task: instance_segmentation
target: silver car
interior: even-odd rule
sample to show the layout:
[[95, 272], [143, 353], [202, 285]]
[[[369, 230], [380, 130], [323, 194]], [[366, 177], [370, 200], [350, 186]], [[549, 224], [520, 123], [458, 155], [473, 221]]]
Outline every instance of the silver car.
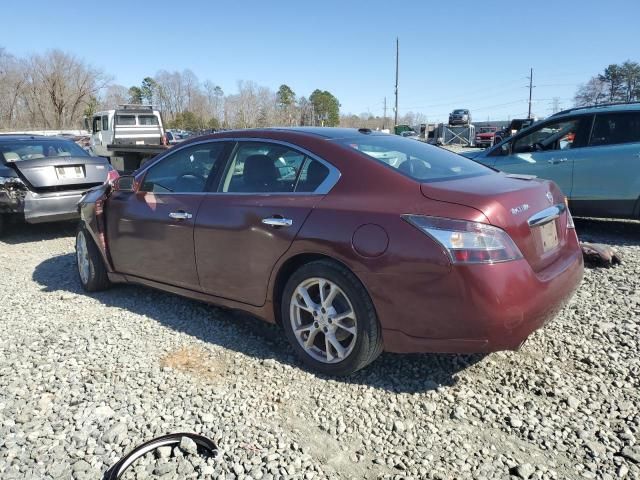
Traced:
[[0, 234], [8, 222], [23, 221], [34, 223], [74, 219], [79, 217], [77, 204], [84, 192], [117, 177], [117, 173], [104, 158], [91, 156], [79, 146], [70, 140], [54, 137], [23, 135], [0, 135]]

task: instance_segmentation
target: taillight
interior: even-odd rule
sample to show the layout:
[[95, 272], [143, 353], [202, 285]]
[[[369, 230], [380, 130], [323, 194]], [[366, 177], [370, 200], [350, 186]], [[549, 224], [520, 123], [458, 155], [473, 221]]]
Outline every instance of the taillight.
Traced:
[[107, 183], [113, 186], [114, 183], [117, 178], [119, 178], [119, 173], [112, 167], [108, 167], [110, 168], [107, 174], [107, 176], [106, 183]]
[[504, 230], [487, 224], [437, 217], [414, 215], [402, 215], [404, 219], [432, 238], [445, 249], [453, 263], [494, 263], [514, 260], [522, 258], [521, 253], [513, 241]]

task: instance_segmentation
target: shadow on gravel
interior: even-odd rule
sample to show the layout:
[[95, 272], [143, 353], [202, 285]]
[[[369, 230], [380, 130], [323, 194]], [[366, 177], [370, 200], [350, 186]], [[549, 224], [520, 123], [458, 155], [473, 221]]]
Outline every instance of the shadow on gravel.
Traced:
[[37, 242], [59, 238], [75, 236], [77, 227], [77, 221], [64, 221], [66, 222], [44, 223], [35, 224], [19, 223], [11, 224], [6, 226], [6, 230], [0, 238], [0, 243], [12, 244], [13, 245]]
[[633, 220], [599, 219], [587, 218], [574, 218], [576, 229], [580, 241], [599, 243], [605, 243], [615, 245], [621, 245], [636, 246], [640, 245], [640, 222]]
[[[178, 296], [135, 285], [121, 285], [104, 292], [88, 294], [82, 289], [76, 275], [74, 255], [70, 253], [45, 260], [37, 266], [33, 274], [33, 280], [42, 286], [45, 292], [67, 292], [81, 295], [90, 295], [107, 306], [120, 308], [152, 319], [167, 327], [230, 350], [242, 353], [262, 361], [272, 360], [302, 369], [303, 365], [293, 355], [281, 328], [244, 313], [225, 310]], [[401, 355], [384, 353], [370, 366], [347, 378], [317, 377], [327, 380], [338, 381], [348, 384], [360, 384], [399, 393], [413, 393], [433, 390], [441, 386], [455, 385], [457, 379], [456, 374], [482, 360], [485, 355], [447, 355], [443, 354]]]

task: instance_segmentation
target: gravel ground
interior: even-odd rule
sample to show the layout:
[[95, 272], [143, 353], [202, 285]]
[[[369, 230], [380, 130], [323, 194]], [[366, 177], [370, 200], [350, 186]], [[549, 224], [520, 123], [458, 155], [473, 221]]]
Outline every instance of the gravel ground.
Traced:
[[135, 286], [120, 286], [93, 296], [82, 292], [74, 270], [73, 225], [23, 226], [0, 243], [0, 476], [3, 480], [57, 478], [96, 479], [132, 447], [161, 434], [179, 431], [199, 432], [215, 440], [221, 450], [216, 458], [205, 458], [187, 442], [180, 448], [165, 448], [140, 460], [125, 478], [320, 478], [527, 479], [640, 478], [640, 275], [640, 222], [578, 221], [581, 236], [617, 245], [625, 256], [622, 267], [587, 270], [581, 290], [555, 321], [534, 335], [520, 351], [480, 356], [383, 354], [377, 362], [345, 381], [322, 377], [306, 372], [292, 356], [280, 330], [254, 319], [167, 294]]

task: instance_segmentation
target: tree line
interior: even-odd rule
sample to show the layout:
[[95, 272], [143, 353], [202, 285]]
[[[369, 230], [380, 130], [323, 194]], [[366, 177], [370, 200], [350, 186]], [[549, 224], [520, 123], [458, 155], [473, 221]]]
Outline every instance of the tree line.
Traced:
[[0, 130], [83, 128], [83, 118], [101, 110], [114, 108], [121, 104], [130, 103], [155, 105], [162, 111], [166, 124], [170, 127], [192, 130], [304, 125], [337, 126], [340, 122], [340, 104], [337, 98], [327, 90], [316, 89], [307, 96], [298, 96], [289, 85], [283, 84], [276, 92], [253, 81], [238, 81], [236, 93], [226, 94], [220, 86], [209, 80], [201, 81], [191, 70], [175, 71], [160, 70], [154, 75], [143, 78], [140, 84], [128, 87], [113, 83], [113, 77], [73, 55], [59, 50], [54, 50], [20, 59], [0, 47]]
[[604, 69], [603, 72], [594, 76], [588, 81], [580, 86], [577, 91], [574, 99], [576, 106], [596, 105], [606, 103], [614, 103], [618, 102], [627, 103], [640, 101], [640, 64], [628, 60], [620, 64], [611, 64]]

